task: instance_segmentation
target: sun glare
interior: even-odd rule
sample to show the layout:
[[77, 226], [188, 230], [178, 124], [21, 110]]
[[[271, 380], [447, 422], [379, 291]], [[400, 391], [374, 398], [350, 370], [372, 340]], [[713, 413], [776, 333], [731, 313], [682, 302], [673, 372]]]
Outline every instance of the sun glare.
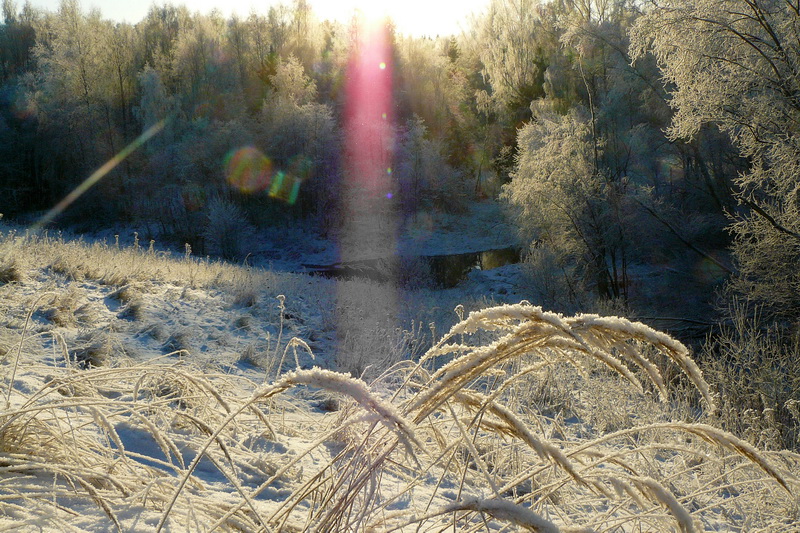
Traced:
[[[392, 259], [396, 256], [396, 221], [394, 217], [393, 184], [391, 170], [393, 162], [394, 130], [392, 55], [390, 43], [390, 31], [382, 14], [386, 3], [377, 2], [358, 14], [357, 44], [351, 49], [346, 73], [344, 126], [345, 134], [345, 148], [344, 159], [346, 192], [343, 196], [345, 218], [339, 248], [340, 258], [343, 263], [364, 259], [365, 255]], [[371, 296], [372, 301], [380, 301], [385, 309], [397, 309], [397, 290], [390, 284], [377, 287]], [[351, 331], [359, 326], [346, 313], [338, 317], [341, 331]], [[338, 298], [340, 302], [348, 302], [348, 286], [342, 286]]]
[[367, 23], [376, 23], [391, 15], [389, 7], [391, 3], [384, 0], [362, 0], [354, 2], [353, 11], [361, 14]]
[[478, 11], [487, 4], [488, 0], [449, 0], [445, 1], [415, 0], [405, 0], [401, 2], [388, 0], [344, 0], [340, 1], [324, 0], [311, 0], [315, 11], [321, 19], [337, 20], [346, 23], [356, 16], [368, 23], [384, 21], [388, 16], [399, 33], [419, 36], [426, 35], [433, 36], [457, 33], [470, 13]]
[[[488, 0], [405, 0], [400, 3], [387, 0], [307, 0], [320, 20], [331, 20], [347, 24], [358, 9], [365, 19], [380, 19], [390, 16], [398, 32], [405, 35], [428, 36], [455, 34], [459, 33], [470, 15], [483, 9], [488, 5]], [[282, 0], [229, 0], [223, 3], [218, 0], [194, 0], [191, 2], [177, 1], [173, 4], [185, 4], [193, 11], [204, 13], [216, 10], [226, 16], [236, 13], [240, 18], [247, 18], [251, 12], [266, 14], [269, 7], [279, 4]], [[153, 2], [138, 0], [123, 3], [116, 0], [92, 0], [84, 3], [85, 7], [98, 7], [104, 16], [116, 20], [137, 23], [145, 17]], [[52, 11], [57, 11], [60, 0], [32, 0], [32, 5]], [[292, 4], [285, 0], [283, 4]], [[164, 2], [155, 2], [157, 6]]]

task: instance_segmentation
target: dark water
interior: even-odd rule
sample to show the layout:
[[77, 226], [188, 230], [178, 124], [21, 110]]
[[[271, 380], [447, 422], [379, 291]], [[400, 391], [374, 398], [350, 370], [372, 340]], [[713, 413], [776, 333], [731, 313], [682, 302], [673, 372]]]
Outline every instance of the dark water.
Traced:
[[384, 282], [394, 281], [406, 285], [410, 284], [431, 285], [441, 288], [452, 288], [464, 281], [472, 270], [488, 270], [520, 262], [520, 248], [511, 247], [458, 254], [403, 256], [337, 263], [330, 265], [306, 265], [311, 273], [339, 279], [363, 278]]

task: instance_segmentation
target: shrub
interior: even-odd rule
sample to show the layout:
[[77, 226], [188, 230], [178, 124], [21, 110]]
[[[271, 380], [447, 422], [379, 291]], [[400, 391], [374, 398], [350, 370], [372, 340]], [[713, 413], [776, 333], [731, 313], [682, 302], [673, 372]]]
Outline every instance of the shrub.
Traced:
[[23, 271], [18, 261], [14, 258], [6, 255], [7, 256], [0, 256], [0, 285], [15, 282], [21, 282], [24, 278]]
[[588, 293], [585, 284], [576, 271], [575, 267], [555, 248], [546, 243], [542, 244], [534, 243], [530, 248], [524, 259], [525, 270], [531, 283], [531, 288], [537, 292], [538, 300], [549, 308], [567, 311], [582, 307]]
[[337, 346], [335, 356], [336, 364], [338, 369], [353, 376], [372, 380], [400, 361], [413, 360], [420, 356], [425, 346], [430, 344], [429, 338], [430, 334], [421, 322], [416, 323], [412, 322], [408, 329], [398, 327], [382, 326], [376, 323], [368, 323], [362, 328], [348, 330]]
[[72, 286], [67, 290], [62, 292], [51, 297], [49, 302], [42, 306], [41, 312], [44, 317], [58, 327], [74, 327], [78, 325], [77, 311], [82, 307], [82, 303], [85, 298], [85, 294], [74, 286]]
[[785, 448], [800, 451], [800, 416], [796, 415], [800, 395], [800, 336], [764, 319], [759, 308], [735, 300], [729, 309], [730, 324], [722, 327], [719, 333], [707, 341], [703, 351], [707, 372], [721, 399], [720, 420], [723, 428], [746, 437], [750, 442], [762, 448], [775, 449]]
[[99, 330], [95, 330], [83, 333], [77, 339], [77, 347], [71, 353], [72, 360], [82, 369], [86, 369], [106, 366], [110, 364], [114, 352], [117, 347], [117, 342], [111, 334], [107, 332]]
[[162, 349], [165, 353], [172, 354], [177, 353], [181, 355], [187, 354], [191, 351], [192, 339], [196, 334], [189, 328], [185, 327], [181, 327], [174, 330], [162, 344]]
[[255, 233], [253, 226], [249, 223], [241, 210], [234, 204], [220, 198], [215, 198], [209, 202], [206, 209], [208, 220], [204, 235], [206, 247], [209, 252], [230, 260], [242, 259], [246, 253], [247, 248]]

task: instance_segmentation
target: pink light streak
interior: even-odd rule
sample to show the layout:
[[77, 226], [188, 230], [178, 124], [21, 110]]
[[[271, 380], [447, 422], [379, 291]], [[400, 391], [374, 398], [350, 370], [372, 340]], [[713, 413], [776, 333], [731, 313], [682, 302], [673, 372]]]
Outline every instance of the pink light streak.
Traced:
[[[396, 201], [392, 175], [394, 135], [392, 41], [390, 30], [384, 21], [372, 22], [362, 19], [357, 27], [352, 28], [358, 34], [352, 47], [346, 72], [344, 122], [345, 129], [344, 168], [345, 185], [341, 193], [344, 217], [339, 239], [340, 260], [344, 263], [365, 260], [378, 260], [378, 273], [389, 277], [389, 283], [381, 283], [371, 286], [366, 295], [354, 290], [351, 284], [340, 284], [337, 294], [337, 326], [339, 337], [357, 345], [369, 345], [372, 327], [397, 327], [398, 291], [391, 278], [397, 275], [397, 222], [394, 208]], [[372, 324], [365, 329], [364, 317], [345, 311], [357, 300], [358, 305], [370, 309]], [[365, 296], [369, 301], [358, 301]]]
[[385, 23], [363, 21], [358, 27], [358, 37], [352, 51], [347, 71], [345, 119], [346, 133], [346, 168], [351, 184], [373, 196], [385, 196], [392, 188], [386, 171], [391, 165], [393, 112], [392, 107], [392, 59], [389, 30]]

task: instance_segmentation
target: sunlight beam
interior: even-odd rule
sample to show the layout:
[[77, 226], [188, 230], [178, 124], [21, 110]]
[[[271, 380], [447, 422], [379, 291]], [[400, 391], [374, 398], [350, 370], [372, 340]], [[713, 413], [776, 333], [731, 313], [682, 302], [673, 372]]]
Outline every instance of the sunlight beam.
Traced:
[[358, 34], [347, 70], [346, 102], [345, 111], [347, 169], [351, 179], [358, 188], [372, 196], [384, 196], [391, 193], [390, 175], [387, 171], [391, 166], [391, 155], [393, 150], [392, 59], [389, 31], [385, 24], [376, 20], [363, 19], [358, 26]]
[[79, 185], [31, 227], [38, 230], [53, 221], [55, 217], [64, 212], [70, 205], [84, 194], [115, 168], [132, 153], [157, 134], [164, 129], [167, 120], [163, 119], [149, 128], [116, 155], [105, 163], [89, 176], [84, 182]]
[[[344, 185], [342, 193], [343, 227], [338, 245], [341, 263], [368, 261], [380, 283], [364, 287], [366, 294], [352, 294], [352, 285], [343, 284], [338, 288], [337, 307], [343, 310], [337, 317], [337, 328], [342, 339], [349, 341], [351, 345], [342, 344], [339, 350], [348, 350], [353, 346], [368, 346], [374, 342], [374, 331], [386, 328], [390, 331], [396, 327], [398, 308], [397, 221], [395, 215], [396, 199], [392, 173], [395, 140], [394, 136], [392, 36], [385, 19], [368, 21], [365, 17], [354, 20], [350, 57], [346, 72], [344, 123], [345, 138], [344, 161]], [[346, 309], [368, 305], [370, 324], [364, 324], [364, 318], [352, 314]]]

